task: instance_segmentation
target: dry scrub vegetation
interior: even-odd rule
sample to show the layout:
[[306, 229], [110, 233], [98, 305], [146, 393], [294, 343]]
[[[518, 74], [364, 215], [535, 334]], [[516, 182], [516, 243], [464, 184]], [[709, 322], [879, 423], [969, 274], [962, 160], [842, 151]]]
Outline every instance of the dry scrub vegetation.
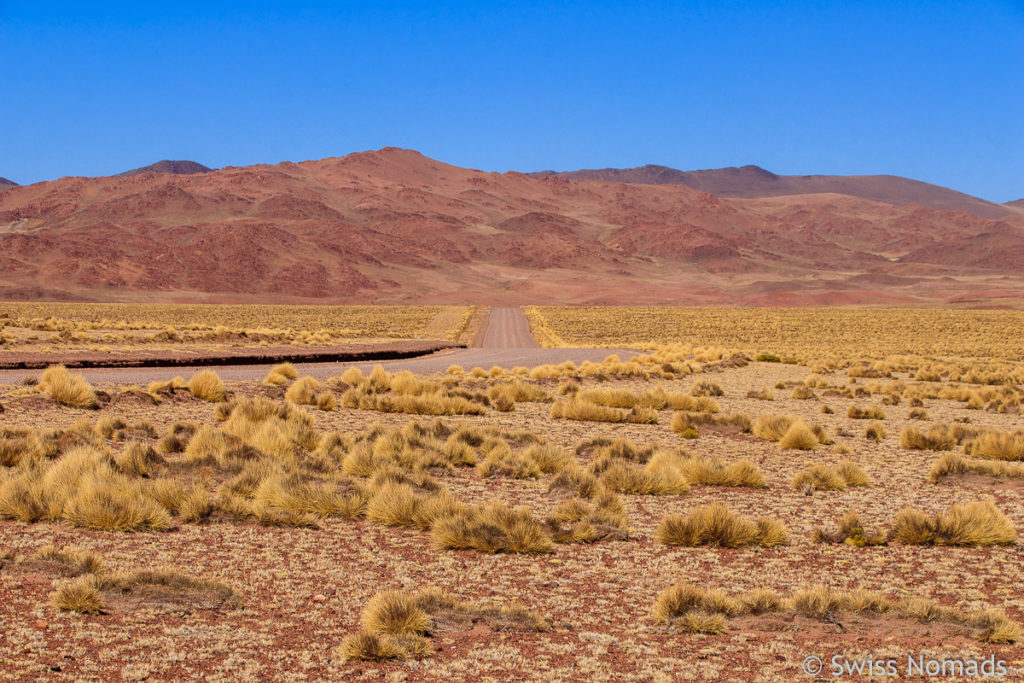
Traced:
[[108, 353], [136, 351], [141, 349], [208, 349], [292, 345], [323, 346], [419, 339], [469, 343], [479, 322], [480, 312], [476, 306], [327, 306], [44, 303], [2, 302], [0, 306], [0, 353], [35, 352], [49, 353], [86, 351]]
[[[618, 313], [657, 346], [600, 360], [511, 367], [440, 365], [444, 372], [415, 374], [396, 364], [314, 370], [281, 362], [248, 380], [225, 382], [216, 370], [146, 377], [141, 386], [89, 381], [98, 375], [59, 367], [11, 376], [0, 392], [0, 609], [12, 635], [0, 641], [0, 677], [44, 678], [54, 665], [74, 679], [235, 678], [460, 680], [472, 675], [545, 679], [795, 679], [806, 653], [864, 654], [908, 648], [946, 657], [996, 655], [1020, 673], [1020, 530], [1024, 528], [1024, 443], [1020, 357], [1002, 331], [977, 328], [1003, 312], [958, 318], [962, 340], [915, 341], [911, 330], [946, 324], [949, 312], [807, 311], [705, 311], [690, 318], [637, 309]], [[601, 332], [621, 330], [583, 308], [576, 323], [542, 308], [548, 337], [579, 344], [582, 327], [594, 323], [593, 344], [624, 343]], [[990, 358], [961, 357], [957, 345], [971, 343]], [[864, 341], [854, 348], [845, 324], [855, 324]], [[395, 325], [427, 325], [425, 315]]]

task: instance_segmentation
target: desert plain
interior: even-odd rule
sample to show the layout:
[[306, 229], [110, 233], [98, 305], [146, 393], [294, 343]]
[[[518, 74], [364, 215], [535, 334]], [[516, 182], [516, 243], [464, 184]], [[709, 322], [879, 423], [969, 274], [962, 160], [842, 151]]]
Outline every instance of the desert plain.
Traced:
[[[0, 676], [7, 679], [142, 680], [807, 680], [808, 657], [824, 662], [818, 678], [831, 679], [833, 662], [896, 661], [904, 676], [907, 656], [940, 663], [939, 677], [960, 678], [971, 662], [998, 661], [1007, 680], [1021, 676], [1024, 449], [1021, 415], [1024, 317], [1019, 311], [934, 308], [798, 309], [422, 306], [278, 310], [280, 325], [256, 324], [269, 313], [230, 307], [0, 303], [1, 360], [11, 360], [0, 373]], [[205, 366], [203, 361], [232, 349], [384, 346], [411, 341], [442, 341], [446, 348], [413, 358]], [[59, 361], [86, 353], [117, 358], [141, 351], [153, 358], [176, 358], [175, 366], [64, 368]], [[52, 360], [44, 368], [16, 366], [27, 357]]]

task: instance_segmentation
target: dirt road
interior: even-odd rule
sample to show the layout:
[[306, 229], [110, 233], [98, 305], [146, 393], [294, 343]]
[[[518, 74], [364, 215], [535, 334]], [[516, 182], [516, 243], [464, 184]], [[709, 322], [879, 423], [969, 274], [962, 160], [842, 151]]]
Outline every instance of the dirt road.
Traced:
[[[607, 349], [573, 348], [541, 349], [530, 332], [529, 325], [521, 308], [499, 308], [492, 310], [480, 346], [466, 349], [449, 349], [421, 357], [387, 361], [294, 363], [300, 374], [322, 379], [339, 375], [350, 367], [358, 367], [366, 374], [378, 363], [390, 371], [407, 370], [423, 375], [445, 371], [450, 365], [459, 365], [468, 370], [478, 366], [488, 369], [495, 365], [510, 369], [519, 366], [527, 367], [571, 361], [578, 364], [586, 360], [599, 362], [612, 353], [627, 359], [636, 349]], [[170, 379], [176, 376], [187, 378], [201, 369], [198, 365], [161, 368], [88, 368], [74, 371], [94, 383], [136, 384], [144, 387], [149, 381]], [[214, 369], [225, 381], [246, 381], [263, 379], [269, 371], [268, 365], [225, 365]], [[38, 376], [39, 372], [22, 370], [12, 371], [0, 370], [0, 384], [17, 384], [27, 375]]]
[[495, 308], [491, 311], [480, 348], [489, 349], [511, 349], [540, 348], [538, 344], [532, 335], [528, 321], [521, 308]]

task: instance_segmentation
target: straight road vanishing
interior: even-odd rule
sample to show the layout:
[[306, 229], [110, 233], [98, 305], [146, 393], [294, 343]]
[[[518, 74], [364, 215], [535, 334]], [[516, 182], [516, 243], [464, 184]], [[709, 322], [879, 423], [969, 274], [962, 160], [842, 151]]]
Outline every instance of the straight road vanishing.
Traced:
[[[626, 358], [636, 353], [636, 349], [541, 348], [531, 333], [529, 324], [521, 308], [492, 308], [479, 346], [461, 349], [449, 349], [421, 357], [387, 361], [294, 363], [299, 373], [321, 379], [339, 375], [350, 367], [358, 367], [366, 374], [378, 363], [391, 372], [407, 370], [420, 374], [443, 372], [451, 365], [460, 365], [467, 371], [479, 366], [488, 369], [495, 365], [510, 369], [517, 366], [530, 367], [571, 361], [578, 364], [586, 360], [599, 362], [612, 353]], [[144, 386], [151, 381], [163, 381], [179, 376], [186, 378], [204, 368], [200, 366], [180, 366], [175, 367], [121, 368], [91, 368], [73, 370], [94, 383], [111, 382], [119, 384], [136, 384]], [[227, 381], [261, 380], [268, 374], [270, 365], [226, 365], [213, 368], [221, 378]], [[0, 383], [16, 384], [27, 375], [38, 375], [38, 371], [0, 370]]]

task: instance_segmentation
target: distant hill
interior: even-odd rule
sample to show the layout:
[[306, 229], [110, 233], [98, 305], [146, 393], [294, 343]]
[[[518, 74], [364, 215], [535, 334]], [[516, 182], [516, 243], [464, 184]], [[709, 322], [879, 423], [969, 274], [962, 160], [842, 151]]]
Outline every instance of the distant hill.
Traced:
[[1007, 206], [1013, 207], [1015, 208], [1024, 209], [1024, 198], [1016, 200], [1004, 203]]
[[162, 160], [152, 164], [139, 168], [133, 169], [116, 175], [121, 176], [131, 176], [149, 172], [164, 173], [180, 175], [189, 175], [209, 172], [213, 169], [196, 162], [187, 160]]
[[754, 165], [707, 170], [683, 171], [664, 166], [647, 165], [628, 169], [589, 169], [567, 172], [542, 171], [530, 175], [541, 176], [557, 175], [569, 178], [645, 184], [680, 184], [723, 197], [752, 198], [828, 193], [840, 194], [898, 205], [918, 205], [935, 209], [965, 211], [981, 217], [993, 219], [1020, 214], [1024, 206], [1003, 205], [987, 201], [947, 188], [898, 176], [884, 175], [852, 176], [813, 175], [799, 176], [778, 175]]
[[0, 177], [0, 191], [7, 189], [11, 187], [16, 187], [20, 185], [12, 181], [2, 177]]
[[[68, 177], [0, 191], [0, 299], [306, 303], [656, 304], [841, 305], [971, 302], [975, 305], [1013, 305], [1024, 300], [1024, 214], [1011, 206], [1002, 209], [1013, 214], [999, 219], [914, 205], [901, 206], [832, 192], [760, 197], [724, 197], [682, 184], [608, 182], [604, 180], [485, 172], [448, 165], [410, 150], [387, 148], [338, 158], [229, 168], [197, 174], [149, 173], [133, 177]], [[797, 182], [756, 169], [733, 169], [718, 176], [763, 179], [766, 184]]]

